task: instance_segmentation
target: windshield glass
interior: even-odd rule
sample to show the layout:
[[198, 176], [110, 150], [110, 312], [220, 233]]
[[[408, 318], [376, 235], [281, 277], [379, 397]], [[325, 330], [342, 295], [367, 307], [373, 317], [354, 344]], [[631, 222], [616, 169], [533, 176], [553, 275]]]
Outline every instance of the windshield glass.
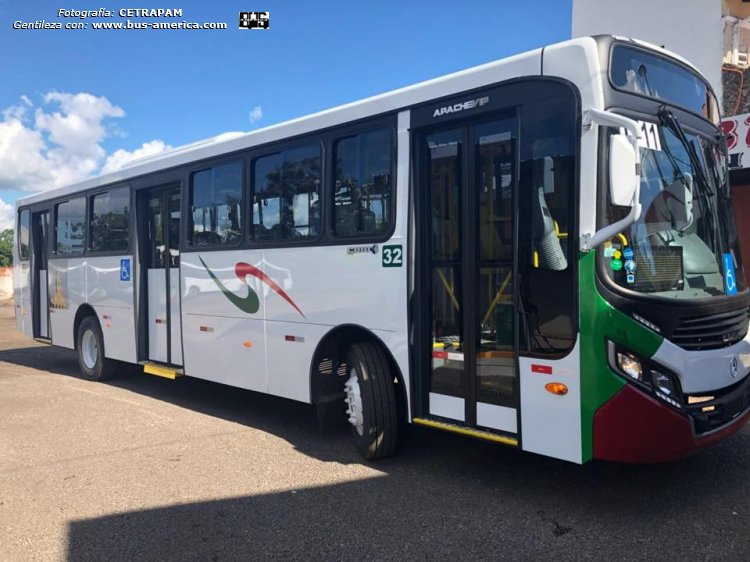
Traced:
[[635, 47], [620, 45], [614, 45], [610, 69], [610, 78], [615, 87], [629, 92], [670, 102], [683, 107], [705, 117], [715, 123], [719, 124], [719, 110], [715, 95], [700, 76], [687, 67], [675, 61]]
[[[620, 287], [658, 297], [696, 299], [735, 294], [745, 289], [745, 280], [740, 257], [736, 224], [729, 194], [727, 163], [721, 146], [716, 142], [684, 131], [671, 113], [665, 112], [669, 118], [662, 116], [660, 122], [642, 124], [647, 133], [640, 149], [641, 161], [640, 201], [643, 209], [640, 218], [623, 234], [605, 244], [603, 249], [608, 274]], [[613, 222], [623, 217], [628, 210], [609, 205], [608, 220]]]

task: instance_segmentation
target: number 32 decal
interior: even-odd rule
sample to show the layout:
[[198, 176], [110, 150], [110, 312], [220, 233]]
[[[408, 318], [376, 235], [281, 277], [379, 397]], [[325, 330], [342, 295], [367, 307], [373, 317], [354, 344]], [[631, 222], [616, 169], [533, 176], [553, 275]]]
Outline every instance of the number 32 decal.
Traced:
[[401, 245], [385, 245], [382, 250], [382, 267], [401, 267], [403, 263], [403, 251]]

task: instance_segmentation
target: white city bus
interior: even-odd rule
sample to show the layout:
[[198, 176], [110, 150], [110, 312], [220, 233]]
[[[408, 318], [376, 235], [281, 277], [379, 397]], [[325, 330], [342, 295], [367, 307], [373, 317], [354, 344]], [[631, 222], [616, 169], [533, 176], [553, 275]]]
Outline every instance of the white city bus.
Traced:
[[564, 42], [242, 135], [216, 138], [138, 161], [114, 173], [18, 200], [14, 275], [17, 328], [37, 340], [76, 350], [83, 375], [96, 381], [108, 376], [117, 362], [143, 365], [144, 372], [171, 378], [184, 375], [314, 404], [322, 416], [346, 411], [356, 446], [367, 459], [393, 454], [407, 422], [432, 426], [579, 463], [595, 458], [649, 463], [683, 456], [736, 432], [748, 419], [750, 340], [747, 335], [750, 295], [745, 284], [727, 181], [727, 163], [716, 99], [708, 83], [690, 63], [658, 47], [623, 38], [601, 36]]

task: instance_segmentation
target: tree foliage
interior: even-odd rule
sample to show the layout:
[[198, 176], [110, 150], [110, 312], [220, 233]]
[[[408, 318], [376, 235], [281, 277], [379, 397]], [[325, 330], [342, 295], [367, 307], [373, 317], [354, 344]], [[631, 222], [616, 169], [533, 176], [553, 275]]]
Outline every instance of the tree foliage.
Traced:
[[7, 267], [12, 266], [12, 249], [14, 237], [14, 230], [10, 228], [0, 231], [0, 267]]

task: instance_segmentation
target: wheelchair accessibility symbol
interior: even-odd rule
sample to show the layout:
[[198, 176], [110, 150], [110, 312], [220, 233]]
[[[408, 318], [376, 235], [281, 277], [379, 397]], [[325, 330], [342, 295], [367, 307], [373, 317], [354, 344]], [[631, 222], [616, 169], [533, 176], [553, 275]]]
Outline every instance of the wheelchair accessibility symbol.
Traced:
[[131, 277], [131, 259], [120, 259], [120, 281], [130, 281]]
[[737, 295], [737, 289], [735, 271], [731, 253], [725, 253], [722, 255], [723, 259], [723, 263], [725, 287], [725, 294], [730, 295]]

